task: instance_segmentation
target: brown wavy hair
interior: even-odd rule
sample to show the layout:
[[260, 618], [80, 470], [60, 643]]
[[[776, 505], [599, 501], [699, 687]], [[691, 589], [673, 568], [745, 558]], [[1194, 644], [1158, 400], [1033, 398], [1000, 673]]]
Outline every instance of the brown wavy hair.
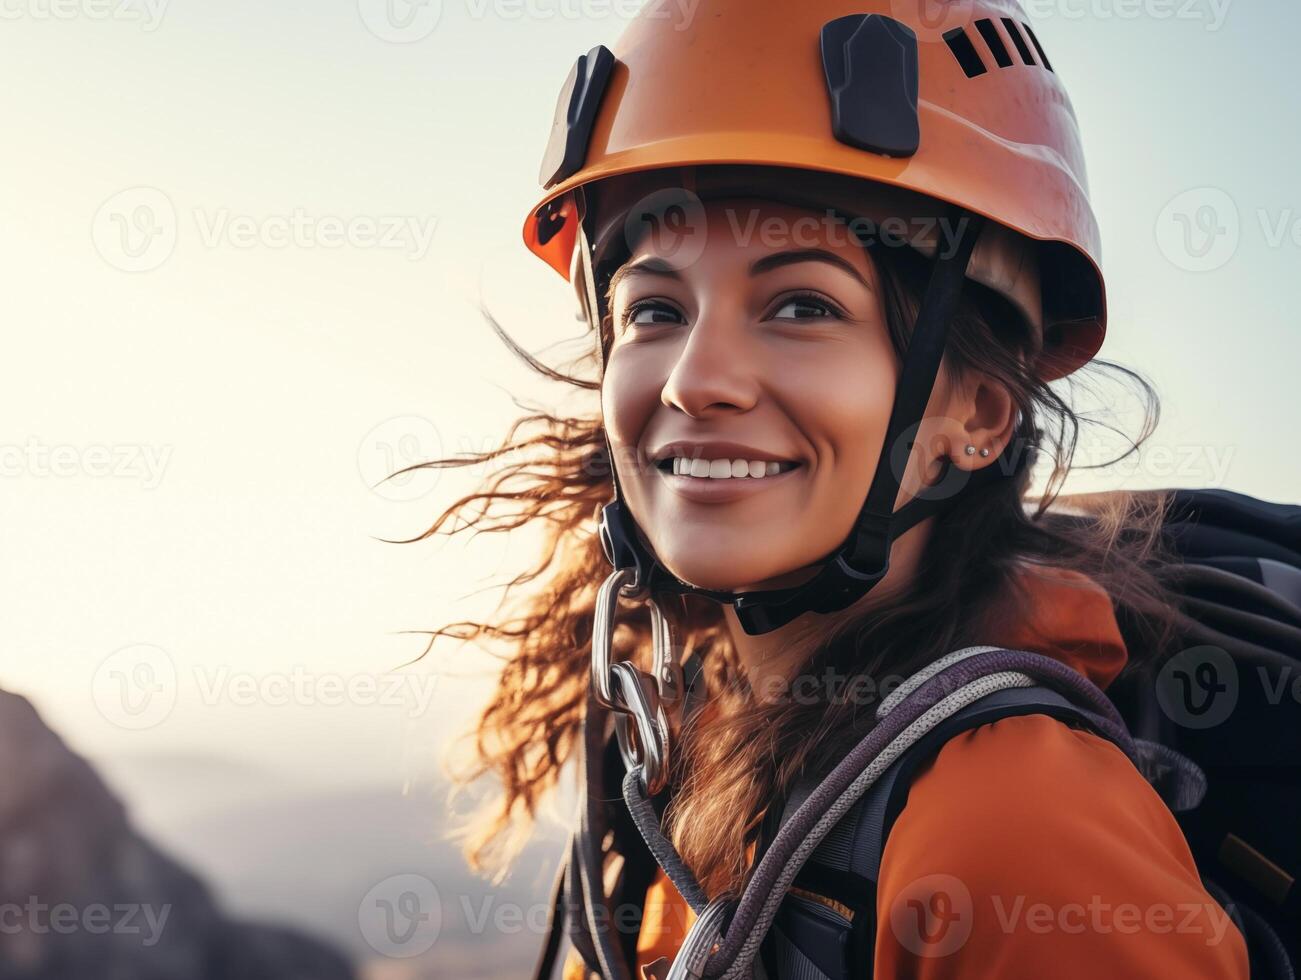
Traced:
[[[806, 674], [863, 679], [907, 674], [946, 653], [978, 641], [995, 610], [1007, 616], [1023, 601], [1014, 572], [1025, 561], [1079, 571], [1095, 579], [1126, 618], [1131, 664], [1160, 656], [1174, 643], [1174, 601], [1154, 573], [1162, 548], [1159, 531], [1167, 499], [1160, 493], [1062, 496], [1084, 425], [1102, 426], [1125, 437], [1125, 448], [1107, 466], [1135, 453], [1156, 427], [1160, 404], [1150, 382], [1130, 369], [1098, 359], [1055, 389], [1034, 375], [1034, 340], [998, 294], [969, 282], [953, 325], [942, 369], [955, 378], [979, 371], [1007, 387], [1020, 413], [1015, 442], [1025, 458], [1012, 475], [964, 494], [934, 520], [917, 574], [890, 602], [818, 618], [816, 633], [799, 639]], [[414, 542], [441, 532], [499, 532], [534, 524], [546, 530], [538, 561], [504, 583], [503, 614], [489, 622], [457, 621], [430, 632], [430, 647], [440, 636], [478, 642], [502, 656], [495, 691], [471, 734], [474, 762], [457, 775], [462, 784], [495, 775], [502, 791], [465, 834], [468, 861], [476, 868], [500, 867], [513, 856], [578, 743], [584, 710], [595, 593], [610, 570], [595, 533], [597, 510], [611, 499], [610, 468], [599, 413], [568, 417], [518, 403], [525, 412], [494, 450], [427, 462], [402, 470], [502, 463], [480, 489], [454, 502]], [[673, 797], [665, 821], [671, 839], [711, 896], [735, 891], [743, 884], [747, 850], [771, 801], [784, 795], [798, 776], [828, 770], [871, 724], [872, 711], [858, 698], [837, 698], [829, 689], [812, 698], [759, 699], [743, 682], [719, 604], [688, 596], [681, 638], [688, 655], [702, 655], [709, 703], [708, 739], [690, 722], [681, 731], [672, 769]], [[895, 349], [903, 355], [926, 285], [929, 263], [909, 248], [867, 245], [880, 277], [887, 323]], [[602, 345], [610, 340], [610, 318], [588, 330], [584, 353], [556, 368], [526, 352], [485, 309], [485, 319], [505, 344], [536, 372], [560, 384], [599, 393]], [[1114, 381], [1136, 393], [1143, 409], [1137, 433], [1127, 436], [1105, 413], [1082, 412], [1077, 404]], [[615, 654], [647, 665], [650, 620], [643, 607], [623, 604], [614, 641]], [[1049, 467], [1045, 489], [1033, 500], [1027, 499], [1034, 459]]]

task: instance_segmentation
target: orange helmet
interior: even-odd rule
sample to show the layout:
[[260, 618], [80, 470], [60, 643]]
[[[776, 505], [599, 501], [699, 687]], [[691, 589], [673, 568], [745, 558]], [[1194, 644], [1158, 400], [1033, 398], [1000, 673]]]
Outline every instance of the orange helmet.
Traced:
[[570, 279], [580, 216], [576, 190], [619, 174], [713, 164], [749, 164], [839, 174], [924, 195], [936, 206], [951, 203], [991, 220], [978, 242], [966, 274], [1004, 295], [1022, 313], [1042, 344], [1038, 373], [1050, 379], [1068, 374], [1094, 356], [1104, 338], [1105, 304], [1098, 229], [1089, 201], [1078, 126], [1066, 92], [1016, 0], [801, 0], [797, 3], [720, 0], [681, 6], [669, 0], [649, 0], [611, 49], [599, 47], [578, 59], [562, 90], [540, 178], [547, 193], [529, 215], [523, 233], [528, 248]]
[[602, 253], [607, 242], [631, 246], [626, 220], [641, 213], [646, 190], [676, 188], [719, 196], [737, 188], [802, 204], [817, 201], [856, 214], [958, 219], [947, 253], [933, 233], [905, 241], [933, 258], [930, 282], [908, 342], [885, 440], [874, 477], [851, 533], [808, 582], [794, 588], [736, 593], [701, 589], [672, 577], [642, 543], [613, 473], [614, 500], [602, 510], [601, 542], [627, 597], [691, 592], [731, 604], [747, 633], [766, 633], [804, 613], [844, 609], [885, 577], [893, 540], [972, 486], [1023, 471], [1029, 455], [1011, 443], [992, 464], [923, 492], [895, 511], [902, 466], [933, 387], [964, 281], [973, 279], [1003, 296], [1029, 327], [1036, 372], [1046, 380], [1065, 376], [1093, 357], [1103, 340], [1105, 307], [1097, 225], [1091, 210], [1076, 120], [1064, 89], [1015, 0], [719, 0], [681, 6], [674, 0], [649, 0], [612, 49], [601, 46], [578, 58], [561, 92], [540, 177], [546, 192], [523, 228], [527, 246], [578, 287], [589, 316], [602, 314], [604, 277], [616, 262]]

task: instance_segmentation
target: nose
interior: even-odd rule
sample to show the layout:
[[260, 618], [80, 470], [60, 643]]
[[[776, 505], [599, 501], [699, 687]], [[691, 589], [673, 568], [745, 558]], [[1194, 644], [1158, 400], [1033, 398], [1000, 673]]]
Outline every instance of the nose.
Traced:
[[720, 309], [715, 312], [702, 311], [700, 318], [690, 327], [677, 359], [662, 389], [661, 402], [671, 408], [676, 408], [693, 417], [703, 417], [717, 412], [744, 411], [753, 408], [758, 399], [761, 387], [756, 373], [752, 349], [746, 344], [740, 311]]

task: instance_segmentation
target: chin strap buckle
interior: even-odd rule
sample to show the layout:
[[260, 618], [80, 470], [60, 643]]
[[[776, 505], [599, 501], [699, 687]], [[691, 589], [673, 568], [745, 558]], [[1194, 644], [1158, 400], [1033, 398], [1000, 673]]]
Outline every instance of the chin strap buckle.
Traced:
[[883, 577], [888, 569], [893, 540], [897, 535], [895, 528], [895, 514], [880, 514], [865, 509], [860, 513], [847, 546], [843, 547], [837, 555], [834, 562], [843, 579], [858, 582], [874, 582]]
[[620, 500], [616, 499], [602, 507], [599, 525], [599, 536], [606, 558], [616, 570], [627, 570], [631, 573], [621, 593], [627, 598], [643, 598], [649, 595], [651, 566], [639, 543], [631, 516]]

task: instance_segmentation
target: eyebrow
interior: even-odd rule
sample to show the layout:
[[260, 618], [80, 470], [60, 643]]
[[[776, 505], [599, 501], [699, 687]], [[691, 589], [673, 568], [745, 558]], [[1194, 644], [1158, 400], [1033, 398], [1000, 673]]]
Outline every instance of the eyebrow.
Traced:
[[[753, 277], [778, 268], [805, 262], [820, 262], [832, 265], [849, 274], [867, 290], [872, 291], [872, 286], [852, 264], [842, 257], [823, 249], [807, 248], [776, 253], [761, 257], [753, 262], [749, 269], [749, 275]], [[617, 286], [624, 278], [637, 275], [653, 275], [681, 279], [681, 272], [667, 260], [654, 256], [649, 256], [634, 263], [620, 267], [612, 276], [607, 291], [607, 296], [612, 297]]]
[[872, 291], [871, 285], [858, 270], [849, 261], [825, 249], [810, 248], [776, 253], [758, 259], [750, 266], [750, 275], [755, 276], [774, 269], [797, 263], [813, 261], [830, 264], [848, 273], [865, 288]]

